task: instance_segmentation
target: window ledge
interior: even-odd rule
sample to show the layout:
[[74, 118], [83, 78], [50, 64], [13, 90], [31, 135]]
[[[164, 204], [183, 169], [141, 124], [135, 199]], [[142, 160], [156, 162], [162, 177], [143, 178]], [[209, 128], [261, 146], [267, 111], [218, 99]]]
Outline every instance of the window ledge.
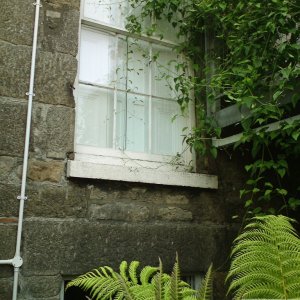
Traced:
[[137, 182], [155, 184], [178, 186], [195, 187], [199, 188], [218, 189], [218, 178], [214, 175], [191, 173], [176, 171], [162, 171], [153, 169], [123, 166], [111, 165], [72, 160], [69, 160], [67, 167], [67, 176], [70, 177], [110, 180], [132, 182]]

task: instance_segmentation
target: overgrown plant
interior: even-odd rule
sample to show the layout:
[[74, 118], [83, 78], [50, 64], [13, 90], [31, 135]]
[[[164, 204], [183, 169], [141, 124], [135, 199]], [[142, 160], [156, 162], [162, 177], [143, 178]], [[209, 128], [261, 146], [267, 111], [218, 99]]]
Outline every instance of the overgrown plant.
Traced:
[[268, 216], [256, 217], [252, 219], [251, 223], [246, 226], [244, 232], [235, 240], [231, 256], [231, 264], [227, 279], [230, 283], [229, 288], [229, 293], [233, 295], [233, 299], [300, 299], [300, 240], [291, 224], [292, 220], [284, 216], [276, 216], [270, 215]]
[[111, 300], [115, 299], [134, 300], [211, 300], [212, 296], [212, 266], [210, 266], [205, 278], [202, 283], [200, 290], [194, 290], [185, 282], [180, 279], [180, 272], [178, 262], [176, 259], [171, 275], [163, 273], [162, 262], [159, 260], [159, 267], [145, 266], [138, 275], [137, 269], [139, 265], [139, 261], [133, 261], [128, 265], [124, 260], [120, 265], [120, 272], [118, 273], [108, 266], [100, 267], [80, 276], [67, 284], [67, 289], [73, 286], [79, 287], [91, 296], [92, 299], [99, 300]]
[[[268, 1], [254, 0], [192, 0], [188, 1], [174, 0], [129, 0], [134, 12], [128, 19], [128, 30], [138, 33], [153, 34], [160, 31], [159, 20], [166, 19], [184, 40], [176, 49], [192, 60], [193, 76], [187, 76], [187, 64], [178, 64], [179, 74], [175, 79], [175, 88], [178, 93], [178, 101], [184, 108], [191, 98], [190, 90], [194, 90], [197, 118], [197, 125], [185, 139], [198, 153], [216, 156], [217, 151], [210, 141], [211, 137], [221, 137], [221, 129], [212, 114], [207, 114], [206, 99], [209, 107], [236, 105], [245, 112], [240, 124], [242, 138], [233, 146], [239, 150], [251, 153], [253, 159], [245, 168], [249, 175], [249, 179], [241, 192], [241, 196], [249, 213], [253, 214], [295, 211], [300, 206], [299, 185], [295, 181], [291, 184], [289, 178], [289, 164], [300, 156], [300, 123], [299, 118], [291, 119], [287, 122], [281, 120], [299, 113], [300, 43], [300, 6], [298, 0], [272, 0]], [[279, 121], [277, 130], [267, 131], [267, 125]], [[213, 40], [214, 48], [209, 45], [204, 46], [208, 39]], [[151, 24], [144, 29], [142, 24]], [[147, 19], [153, 22], [143, 22]]]

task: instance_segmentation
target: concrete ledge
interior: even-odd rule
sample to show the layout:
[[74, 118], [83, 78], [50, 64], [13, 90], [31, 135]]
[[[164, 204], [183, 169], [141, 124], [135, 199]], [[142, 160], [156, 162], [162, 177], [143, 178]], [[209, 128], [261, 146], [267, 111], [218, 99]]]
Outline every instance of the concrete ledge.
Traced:
[[213, 175], [201, 174], [184, 172], [170, 171], [160, 171], [155, 169], [145, 168], [136, 168], [124, 166], [109, 165], [103, 164], [80, 161], [73, 161], [69, 160], [67, 167], [67, 177], [74, 177], [95, 179], [114, 180], [119, 181], [136, 182], [156, 184], [164, 185], [181, 186], [203, 188], [214, 189], [218, 189], [218, 180], [217, 176]]

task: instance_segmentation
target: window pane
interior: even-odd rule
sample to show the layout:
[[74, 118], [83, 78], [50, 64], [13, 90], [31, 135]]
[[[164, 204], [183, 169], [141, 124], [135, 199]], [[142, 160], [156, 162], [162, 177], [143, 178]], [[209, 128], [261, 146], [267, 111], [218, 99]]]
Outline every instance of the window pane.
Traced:
[[127, 93], [127, 116], [126, 120], [127, 122], [126, 127], [127, 131], [126, 142], [126, 149], [130, 151], [141, 152], [148, 152], [148, 98], [143, 96], [135, 95]]
[[113, 114], [112, 116], [113, 108], [113, 92], [109, 90], [90, 86], [80, 85], [79, 87], [78, 98], [76, 104], [76, 139], [77, 144], [99, 147], [112, 147]]
[[128, 65], [127, 72], [127, 86], [130, 91], [142, 93], [149, 93], [149, 43], [132, 39], [128, 39]]
[[176, 53], [170, 48], [162, 46], [157, 45], [153, 46], [152, 56], [157, 57], [152, 64], [152, 91], [153, 95], [160, 97], [167, 98], [174, 98], [174, 79], [177, 75], [176, 66], [179, 62]]
[[110, 0], [85, 0], [84, 7], [84, 17], [96, 20], [97, 21], [112, 25], [123, 28], [125, 27], [125, 19], [127, 14], [128, 8], [128, 1]]
[[187, 118], [183, 117], [178, 104], [176, 101], [160, 99], [152, 99], [152, 153], [156, 154], [171, 155], [175, 155], [178, 153], [182, 153], [184, 147], [182, 144], [183, 137], [182, 136], [182, 130], [187, 124]]
[[79, 78], [80, 80], [98, 84], [112, 85], [114, 80], [116, 67], [115, 64], [115, 59], [116, 41], [114, 37], [105, 33], [101, 33], [83, 28], [81, 32], [80, 60], [80, 65], [79, 67], [80, 71]]

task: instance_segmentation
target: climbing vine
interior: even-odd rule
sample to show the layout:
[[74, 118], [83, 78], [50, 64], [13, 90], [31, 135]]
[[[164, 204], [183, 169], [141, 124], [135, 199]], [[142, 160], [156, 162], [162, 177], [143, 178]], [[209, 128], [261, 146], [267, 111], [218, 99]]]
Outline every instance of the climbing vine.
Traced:
[[[209, 108], [218, 106], [225, 107], [236, 104], [241, 111], [246, 112], [237, 126], [242, 133], [240, 140], [233, 147], [240, 151], [251, 153], [252, 158], [245, 168], [249, 176], [244, 188], [240, 192], [240, 196], [244, 201], [249, 214], [274, 213], [287, 213], [291, 210], [296, 210], [300, 205], [298, 179], [292, 178], [291, 169], [299, 158], [300, 148], [299, 138], [300, 134], [299, 109], [300, 91], [299, 87], [300, 71], [300, 5], [298, 0], [272, 0], [268, 1], [256, 0], [192, 0], [188, 1], [174, 0], [128, 0], [134, 12], [128, 18], [127, 29], [138, 34], [156, 35], [161, 38], [159, 24], [160, 20], [167, 20], [182, 41], [175, 49], [188, 57], [192, 63], [178, 65], [179, 75], [174, 78], [179, 104], [184, 108], [191, 98], [190, 91], [194, 91], [193, 97], [196, 103], [197, 125], [185, 138], [188, 144], [201, 154], [217, 156], [217, 150], [211, 142], [211, 138], [220, 138], [224, 135], [213, 113], [207, 114]], [[268, 125], [278, 121], [276, 130], [269, 130]], [[192, 69], [193, 75], [187, 76], [187, 67]], [[209, 38], [212, 44], [208, 45]]]

